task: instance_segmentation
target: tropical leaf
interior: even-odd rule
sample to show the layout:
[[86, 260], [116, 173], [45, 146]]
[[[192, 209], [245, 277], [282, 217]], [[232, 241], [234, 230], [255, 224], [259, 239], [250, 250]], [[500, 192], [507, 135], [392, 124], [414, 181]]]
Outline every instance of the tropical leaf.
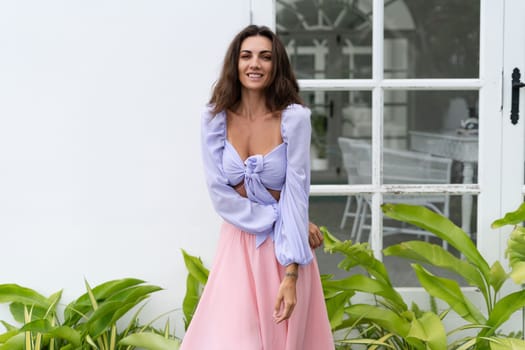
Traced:
[[491, 328], [486, 328], [482, 330], [479, 334], [481, 336], [490, 336], [494, 334], [498, 327], [508, 320], [513, 313], [525, 306], [525, 289], [517, 292], [512, 293], [502, 298], [495, 304], [493, 309], [489, 316], [489, 318], [485, 324]]
[[186, 282], [186, 292], [183, 301], [183, 311], [185, 326], [185, 330], [189, 327], [195, 311], [199, 302], [203, 287], [207, 282], [209, 274], [209, 270], [204, 265], [200, 258], [189, 254], [183, 249], [182, 250], [185, 265], [188, 271]]
[[123, 345], [136, 347], [145, 349], [150, 350], [175, 350], [179, 349], [180, 343], [177, 339], [170, 339], [158, 334], [152, 333], [145, 333], [138, 333], [132, 334], [120, 340], [119, 344]]
[[449, 219], [422, 206], [418, 206], [403, 204], [383, 204], [382, 207], [384, 214], [394, 219], [411, 224], [433, 233], [441, 239], [446, 241], [464, 255], [466, 259], [477, 267], [485, 277], [488, 281], [490, 268], [488, 264], [477, 249], [475, 245], [467, 234], [460, 228], [453, 223]]
[[477, 268], [466, 261], [459, 259], [441, 247], [441, 246], [422, 241], [408, 241], [387, 247], [383, 251], [386, 256], [395, 256], [420, 262], [444, 269], [455, 273], [464, 278], [470, 285], [478, 287], [482, 290], [486, 290], [486, 284]]
[[362, 304], [355, 304], [345, 308], [345, 313], [356, 318], [360, 318], [375, 323], [386, 330], [394, 333], [402, 337], [406, 337], [411, 327], [409, 321], [399, 316], [399, 314], [395, 312], [378, 306]]
[[407, 339], [413, 338], [422, 341], [427, 345], [426, 349], [431, 350], [441, 350], [446, 349], [447, 341], [447, 337], [445, 328], [440, 318], [435, 314], [431, 312], [425, 312], [422, 317], [415, 319], [411, 322], [411, 327], [407, 335]]
[[344, 292], [337, 295], [326, 300], [326, 306], [329, 320], [332, 331], [336, 329], [342, 324], [344, 318], [344, 314], [345, 308], [352, 293], [346, 293]]
[[46, 310], [51, 304], [49, 300], [45, 297], [37, 292], [29, 288], [24, 287], [16, 284], [0, 284], [0, 303], [18, 303], [29, 306], [35, 306], [40, 307]]
[[509, 260], [509, 264], [512, 270], [510, 276], [515, 283], [520, 284], [525, 281], [525, 228], [520, 226], [515, 226], [509, 237], [505, 254]]
[[512, 212], [506, 213], [504, 217], [494, 221], [491, 225], [491, 227], [495, 229], [507, 225], [515, 225], [525, 221], [525, 202], [521, 204], [519, 208]]
[[459, 316], [472, 323], [479, 324], [486, 324], [486, 319], [485, 318], [475, 305], [463, 294], [459, 285], [457, 282], [446, 278], [435, 276], [418, 264], [412, 264], [413, 268], [421, 284], [429, 294], [446, 302]]
[[525, 349], [525, 341], [521, 339], [511, 338], [498, 338], [494, 337], [492, 338], [488, 338], [490, 347], [491, 350], [521, 350]]
[[338, 267], [348, 272], [352, 268], [358, 266], [364, 269], [372, 276], [384, 283], [391, 286], [392, 285], [386, 268], [383, 263], [374, 257], [372, 251], [367, 243], [358, 243], [354, 244], [349, 240], [345, 241], [341, 241], [327, 231], [326, 227], [320, 227], [324, 237], [324, 249], [326, 252], [333, 253], [337, 252], [343, 254], [344, 258], [338, 265]]
[[203, 285], [207, 283], [208, 276], [210, 271], [205, 267], [200, 258], [190, 255], [184, 250], [182, 250], [185, 265], [188, 271], [197, 281]]
[[323, 285], [327, 290], [349, 291], [353, 292], [357, 291], [382, 296], [389, 305], [401, 312], [407, 310], [407, 306], [401, 296], [392, 286], [384, 284], [384, 283], [378, 280], [359, 274], [350, 276], [344, 279], [338, 280], [325, 281]]
[[184, 318], [185, 325], [185, 329], [187, 330], [192, 319], [200, 299], [201, 285], [198, 281], [192, 274], [188, 274], [186, 284], [186, 292], [184, 297], [182, 306]]
[[0, 344], [0, 350], [26, 350], [25, 347], [25, 342], [26, 338], [24, 333], [20, 333], [16, 335], [7, 340], [4, 344]]
[[[92, 289], [93, 295], [97, 301], [103, 301], [112, 295], [118, 292], [133, 286], [144, 283], [141, 279], [125, 278], [116, 280], [108, 281], [97, 286]], [[64, 318], [65, 316], [64, 324], [69, 325], [76, 324], [84, 315], [93, 310], [88, 291], [69, 304], [64, 311]]]
[[81, 334], [74, 329], [66, 326], [60, 326], [54, 327], [49, 321], [45, 319], [41, 319], [26, 324], [19, 330], [22, 332], [34, 332], [39, 333], [46, 334], [66, 340], [75, 346], [80, 346], [81, 342]]
[[494, 288], [495, 293], [497, 293], [501, 288], [504, 283], [508, 278], [508, 276], [506, 272], [501, 265], [500, 261], [495, 261], [492, 266], [490, 272], [489, 284]]

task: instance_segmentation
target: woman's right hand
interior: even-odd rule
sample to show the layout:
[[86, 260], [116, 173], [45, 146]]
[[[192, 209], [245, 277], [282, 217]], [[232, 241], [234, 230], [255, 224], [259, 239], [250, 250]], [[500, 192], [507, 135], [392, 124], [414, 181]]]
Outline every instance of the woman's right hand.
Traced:
[[233, 187], [241, 196], [246, 198], [247, 196], [246, 190], [244, 184], [244, 182], [241, 182], [241, 183]]

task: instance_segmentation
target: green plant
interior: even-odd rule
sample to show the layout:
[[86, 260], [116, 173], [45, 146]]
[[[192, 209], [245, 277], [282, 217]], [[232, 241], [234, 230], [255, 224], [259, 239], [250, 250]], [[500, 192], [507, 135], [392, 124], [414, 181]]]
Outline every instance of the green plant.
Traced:
[[327, 135], [328, 121], [326, 115], [313, 111], [311, 118], [312, 132], [311, 140], [312, 144], [316, 150], [318, 158], [326, 158], [327, 144]]
[[[86, 292], [64, 308], [63, 315], [59, 315], [58, 308], [62, 291], [55, 293], [49, 297], [45, 297], [32, 289], [14, 284], [0, 284], [0, 303], [9, 303], [9, 309], [15, 321], [22, 325], [16, 326], [1, 320], [7, 331], [0, 335], [0, 349], [24, 349], [28, 350], [51, 349], [96, 349], [107, 350], [128, 349], [138, 346], [148, 349], [177, 349], [179, 342], [175, 337], [169, 335], [169, 322], [163, 331], [156, 330], [151, 324], [156, 320], [144, 325], [139, 324], [138, 316], [145, 305], [139, 305], [153, 293], [160, 290], [160, 287], [146, 284], [141, 280], [128, 278], [105, 282], [93, 288], [85, 281]], [[119, 332], [116, 324], [135, 307], [139, 307], [123, 330]]]
[[[486, 349], [503, 346], [501, 342], [496, 342], [496, 335], [499, 328], [513, 313], [525, 306], [525, 291], [521, 290], [501, 296], [499, 294], [504, 283], [509, 277], [499, 261], [494, 262], [491, 267], [481, 255], [467, 234], [446, 218], [425, 208], [400, 204], [396, 205], [385, 204], [382, 211], [389, 217], [405, 222], [413, 224], [430, 232], [447, 242], [461, 253], [465, 260], [458, 259], [440, 246], [418, 241], [404, 242], [384, 249], [385, 254], [409, 259], [416, 262], [412, 265], [422, 287], [432, 296], [442, 300], [461, 317], [468, 323], [463, 328], [478, 329], [477, 335], [473, 336], [469, 335], [459, 339], [454, 346], [461, 345], [463, 349]], [[463, 278], [468, 284], [477, 288], [482, 296], [485, 303], [485, 310], [478, 310], [463, 292], [456, 281], [433, 275], [420, 264], [426, 264], [448, 270]], [[456, 333], [463, 329], [455, 329]], [[520, 340], [511, 340], [516, 343]]]
[[186, 293], [183, 302], [183, 310], [185, 325], [185, 329], [187, 329], [190, 323], [201, 296], [202, 291], [208, 279], [209, 271], [204, 265], [199, 257], [189, 255], [186, 251], [182, 250], [185, 265], [188, 271], [186, 286]]
[[[330, 323], [333, 331], [342, 337], [336, 337], [336, 343], [340, 346], [347, 344], [361, 344], [366, 345], [371, 349], [381, 348], [400, 349], [446, 349], [446, 333], [439, 316], [434, 313], [422, 311], [415, 304], [409, 309], [401, 296], [393, 286], [391, 282], [385, 266], [382, 262], [375, 258], [367, 243], [360, 243], [354, 244], [350, 241], [340, 241], [323, 228], [325, 251], [332, 253], [341, 253], [344, 257], [337, 267], [347, 272], [356, 267], [364, 269], [367, 275], [360, 273], [335, 281], [331, 275], [322, 276], [322, 280]], [[354, 302], [354, 298], [359, 293], [370, 297]]]
[[[334, 332], [343, 335], [337, 341], [338, 345], [351, 344], [367, 344], [371, 349], [381, 346], [394, 349], [489, 349], [496, 350], [525, 348], [525, 342], [512, 335], [504, 336], [498, 333], [500, 326], [525, 305], [525, 291], [521, 290], [504, 295], [500, 295], [502, 285], [508, 280], [509, 276], [498, 261], [491, 266], [484, 259], [466, 233], [446, 218], [423, 207], [400, 204], [385, 204], [382, 209], [386, 216], [415, 225], [433, 233], [458, 250], [466, 259], [459, 259], [440, 246], [422, 241], [409, 241], [388, 247], [383, 251], [386, 256], [395, 256], [413, 261], [413, 267], [421, 285], [432, 299], [440, 299], [450, 307], [439, 314], [435, 306], [426, 312], [414, 304], [408, 307], [392, 285], [385, 267], [381, 261], [375, 259], [367, 244], [353, 244], [349, 241], [339, 241], [324, 228], [325, 251], [341, 253], [344, 257], [338, 267], [347, 271], [355, 267], [363, 268], [367, 275], [359, 274], [335, 281], [332, 276], [323, 276], [323, 284], [330, 321]], [[510, 237], [506, 253], [512, 269], [510, 276], [517, 284], [525, 281], [525, 228], [516, 225]], [[437, 276], [428, 271], [423, 265], [428, 265], [453, 272], [478, 289], [485, 302], [485, 310], [479, 310], [463, 292], [458, 283], [454, 280]], [[505, 225], [514, 225], [525, 220], [525, 203], [519, 209], [494, 222], [492, 226], [496, 228]], [[444, 325], [446, 316], [452, 311], [464, 319], [464, 324], [446, 333]], [[357, 293], [368, 295], [365, 303], [356, 300]], [[447, 343], [450, 335], [456, 336], [454, 341]]]

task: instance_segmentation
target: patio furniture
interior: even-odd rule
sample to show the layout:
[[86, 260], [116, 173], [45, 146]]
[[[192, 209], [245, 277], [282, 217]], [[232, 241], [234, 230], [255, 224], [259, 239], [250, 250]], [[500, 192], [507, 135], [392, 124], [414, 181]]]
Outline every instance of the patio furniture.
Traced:
[[[433, 156], [429, 154], [417, 152], [383, 148], [383, 173], [382, 180], [383, 184], [441, 184], [450, 183], [452, 164], [452, 159]], [[370, 184], [372, 168], [371, 159], [371, 144], [363, 140], [340, 137], [338, 143], [342, 153], [343, 164], [348, 177], [348, 184]], [[348, 196], [340, 227], [343, 228], [348, 217], [354, 217], [354, 223], [349, 238], [360, 242], [363, 229], [371, 227], [367, 222], [370, 200], [370, 195], [365, 195]], [[423, 205], [430, 208], [447, 217], [449, 216], [449, 194], [441, 194], [405, 195], [401, 196], [395, 195], [384, 195], [383, 202]], [[384, 225], [384, 233], [404, 233], [428, 236], [431, 233], [412, 227], [397, 227]], [[351, 210], [354, 199], [356, 203], [355, 210]]]

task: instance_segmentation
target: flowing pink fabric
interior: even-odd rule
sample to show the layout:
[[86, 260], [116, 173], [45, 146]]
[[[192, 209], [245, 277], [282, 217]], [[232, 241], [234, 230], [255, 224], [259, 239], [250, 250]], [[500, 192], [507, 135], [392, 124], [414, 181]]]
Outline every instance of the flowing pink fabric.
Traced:
[[317, 263], [315, 259], [308, 265], [300, 266], [297, 284], [297, 304], [290, 319], [279, 324], [275, 324], [272, 318], [277, 292], [285, 270], [276, 260], [272, 239], [267, 240], [259, 247], [255, 248], [255, 235], [245, 233], [229, 223], [223, 223], [217, 252], [208, 281], [190, 326], [183, 340], [181, 350], [331, 350], [335, 348], [327, 316]]

